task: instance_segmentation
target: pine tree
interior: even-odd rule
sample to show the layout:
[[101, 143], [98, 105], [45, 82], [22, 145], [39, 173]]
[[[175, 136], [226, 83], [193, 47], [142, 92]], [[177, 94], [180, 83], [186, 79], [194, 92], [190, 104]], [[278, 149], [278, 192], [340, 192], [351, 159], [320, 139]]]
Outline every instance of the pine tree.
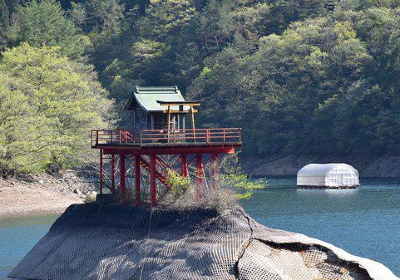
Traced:
[[41, 0], [39, 3], [37, 0], [33, 0], [18, 9], [17, 24], [20, 28], [20, 32], [18, 38], [18, 42], [27, 42], [33, 46], [40, 47], [44, 45], [51, 46], [61, 46], [63, 53], [71, 57], [75, 57], [81, 55], [84, 49], [84, 44], [76, 32], [74, 24], [72, 20], [68, 19], [59, 2], [55, 0]]
[[9, 26], [9, 11], [7, 6], [4, 0], [0, 0], [0, 50], [4, 49], [7, 44], [7, 30]]

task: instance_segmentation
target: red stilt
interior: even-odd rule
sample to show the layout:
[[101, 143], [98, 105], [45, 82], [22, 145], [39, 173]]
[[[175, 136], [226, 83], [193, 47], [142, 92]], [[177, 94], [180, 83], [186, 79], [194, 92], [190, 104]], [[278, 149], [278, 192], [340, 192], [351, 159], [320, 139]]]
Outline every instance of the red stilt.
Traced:
[[202, 199], [202, 194], [203, 182], [202, 175], [203, 177], [203, 172], [202, 155], [201, 154], [197, 154], [196, 156], [197, 168], [197, 180], [198, 194], [198, 198], [200, 202]]
[[136, 205], [140, 205], [140, 175], [141, 173], [140, 168], [140, 164], [141, 156], [137, 155], [135, 157], [135, 197]]
[[218, 154], [214, 153], [213, 155], [212, 153], [213, 165], [213, 173], [212, 180], [214, 193], [217, 193], [218, 185], [217, 187], [218, 181], [219, 168], [218, 161]]
[[156, 179], [155, 175], [156, 169], [156, 156], [155, 154], [151, 154], [150, 157], [150, 189], [151, 205], [152, 207], [156, 206]]
[[182, 154], [181, 157], [182, 164], [181, 171], [182, 176], [187, 177], [188, 175], [188, 171], [187, 156], [186, 154]]
[[125, 172], [126, 174], [125, 165], [125, 156], [124, 154], [120, 154], [120, 201], [122, 204], [125, 200], [125, 194], [126, 190], [125, 185]]
[[100, 176], [99, 191], [101, 195], [103, 192], [103, 149], [100, 149]]
[[111, 177], [112, 191], [114, 194], [115, 190], [115, 156], [116, 155], [112, 154], [111, 159], [112, 160], [111, 167], [112, 171], [111, 169]]

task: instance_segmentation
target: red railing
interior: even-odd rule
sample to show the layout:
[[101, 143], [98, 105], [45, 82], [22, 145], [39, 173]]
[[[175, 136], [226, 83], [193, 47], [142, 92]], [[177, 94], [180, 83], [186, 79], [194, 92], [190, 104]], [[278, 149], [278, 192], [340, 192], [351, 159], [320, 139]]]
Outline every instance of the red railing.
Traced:
[[213, 128], [211, 129], [195, 129], [177, 130], [168, 132], [163, 130], [92, 130], [91, 137], [91, 142], [93, 147], [100, 145], [140, 145], [175, 144], [196, 143], [200, 144], [235, 143], [241, 143], [241, 128]]

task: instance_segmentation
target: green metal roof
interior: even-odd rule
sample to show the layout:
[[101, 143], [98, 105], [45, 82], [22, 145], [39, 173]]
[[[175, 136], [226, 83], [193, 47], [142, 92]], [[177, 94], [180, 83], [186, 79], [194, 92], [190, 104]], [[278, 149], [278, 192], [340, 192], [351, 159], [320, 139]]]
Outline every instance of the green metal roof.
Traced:
[[166, 107], [161, 105], [156, 101], [173, 102], [175, 101], [178, 102], [186, 101], [185, 100], [180, 91], [176, 86], [172, 87], [136, 87], [131, 97], [125, 107], [128, 110], [133, 109], [134, 104], [136, 103], [145, 110], [149, 112], [163, 111]]

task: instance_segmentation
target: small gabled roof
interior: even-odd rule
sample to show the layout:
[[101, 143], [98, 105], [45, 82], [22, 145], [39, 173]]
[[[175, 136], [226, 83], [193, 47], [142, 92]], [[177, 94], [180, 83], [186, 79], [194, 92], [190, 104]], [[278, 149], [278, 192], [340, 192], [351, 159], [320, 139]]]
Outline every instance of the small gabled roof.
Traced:
[[136, 104], [145, 110], [149, 112], [162, 112], [165, 108], [165, 106], [161, 106], [160, 102], [175, 102], [179, 103], [186, 102], [180, 91], [176, 86], [172, 87], [136, 87], [128, 102], [125, 107], [125, 109], [130, 110], [134, 108]]

